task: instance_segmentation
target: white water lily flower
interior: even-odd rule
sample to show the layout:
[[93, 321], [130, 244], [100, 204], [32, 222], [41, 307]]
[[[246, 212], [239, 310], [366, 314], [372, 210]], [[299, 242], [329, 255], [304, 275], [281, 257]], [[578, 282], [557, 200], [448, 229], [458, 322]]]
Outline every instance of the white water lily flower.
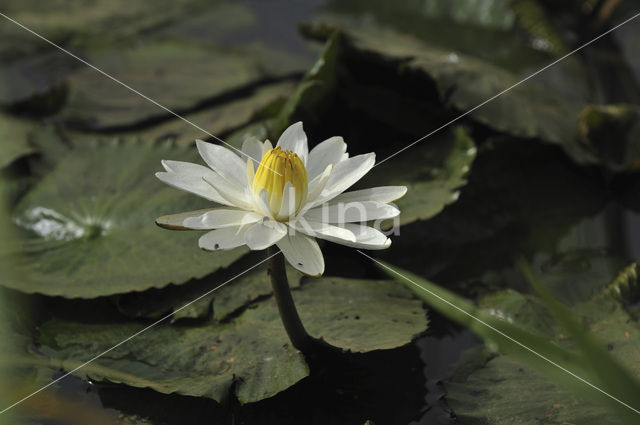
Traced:
[[384, 233], [361, 222], [397, 217], [400, 211], [389, 203], [403, 196], [407, 189], [403, 186], [379, 187], [342, 193], [366, 174], [374, 166], [375, 154], [371, 153], [349, 157], [346, 151], [346, 144], [341, 137], [332, 137], [319, 144], [309, 152], [302, 123], [298, 122], [286, 129], [274, 149], [268, 140], [263, 143], [255, 138], [246, 139], [242, 147], [242, 156], [224, 147], [197, 140], [197, 147], [208, 167], [192, 163], [166, 160], [161, 162], [166, 171], [155, 174], [160, 180], [176, 188], [198, 195], [223, 206], [161, 217], [155, 222], [162, 227], [174, 229], [210, 230], [199, 239], [199, 245], [202, 249], [214, 251], [235, 248], [246, 244], [251, 250], [261, 250], [276, 244], [293, 267], [308, 275], [319, 276], [324, 272], [324, 259], [315, 237], [362, 249], [383, 249], [390, 246], [391, 241]]

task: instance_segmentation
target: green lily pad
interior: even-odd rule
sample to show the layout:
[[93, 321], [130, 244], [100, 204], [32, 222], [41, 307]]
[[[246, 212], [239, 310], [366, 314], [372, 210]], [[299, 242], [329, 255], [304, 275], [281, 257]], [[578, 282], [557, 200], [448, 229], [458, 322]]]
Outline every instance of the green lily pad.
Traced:
[[93, 143], [70, 154], [20, 201], [14, 214], [14, 222], [25, 231], [20, 244], [4, 247], [0, 261], [12, 261], [24, 278], [2, 280], [2, 285], [25, 292], [85, 298], [163, 287], [171, 283], [181, 284], [192, 278], [200, 278], [230, 264], [247, 251], [240, 249], [212, 254], [199, 251], [197, 243], [200, 232], [171, 232], [155, 227], [154, 220], [161, 215], [209, 207], [213, 204], [196, 196], [176, 190], [159, 182], [153, 174], [161, 168], [160, 161], [167, 158], [198, 162], [195, 147], [178, 147], [171, 143], [149, 143], [115, 140], [109, 143]]
[[[132, 340], [107, 353], [85, 368], [75, 372], [79, 376], [124, 383], [136, 387], [148, 387], [160, 392], [209, 397], [219, 401], [225, 399], [232, 389], [242, 404], [273, 396], [308, 375], [309, 371], [302, 355], [290, 346], [272, 296], [260, 300], [228, 321], [195, 326], [158, 325], [149, 329]], [[307, 282], [292, 292], [301, 317], [311, 335], [347, 350], [360, 352], [393, 348], [407, 344], [427, 327], [427, 319], [419, 301], [412, 297], [410, 292], [395, 282], [323, 278]], [[141, 323], [86, 324], [54, 319], [41, 326], [41, 351], [67, 369], [109, 348], [146, 327]]]
[[[621, 424], [620, 418], [601, 404], [591, 402], [542, 375], [507, 355], [502, 355], [491, 359], [485, 364], [476, 362], [473, 372], [455, 376], [446, 384], [448, 402], [462, 423], [475, 424], [540, 424], [540, 418], [544, 418], [545, 424], [563, 424], [570, 423], [578, 425], [603, 424]], [[592, 319], [594, 314], [600, 317], [591, 324], [590, 329], [609, 349], [612, 355], [632, 372], [636, 376], [640, 376], [639, 359], [640, 348], [637, 337], [640, 333], [640, 328], [620, 306], [613, 306], [610, 302], [606, 302], [607, 307], [593, 303], [588, 309]], [[558, 369], [558, 374], [566, 373]], [[635, 413], [629, 411], [630, 417]]]
[[[581, 103], [569, 100], [535, 81], [530, 81], [509, 89], [521, 80], [520, 76], [497, 66], [461, 53], [455, 53], [428, 45], [411, 36], [381, 28], [361, 26], [340, 28], [340, 32], [345, 34], [345, 56], [356, 57], [372, 66], [396, 67], [399, 77], [423, 76], [425, 81], [435, 85], [444, 106], [454, 108], [459, 111], [467, 111], [474, 120], [498, 131], [524, 138], [535, 138], [562, 146], [573, 159], [580, 163], [597, 163], [598, 159], [577, 142], [577, 119], [582, 107]], [[318, 24], [305, 29], [316, 38], [325, 39], [336, 30], [337, 26]], [[479, 108], [474, 108], [507, 89], [508, 91]]]
[[[264, 79], [285, 75], [298, 68], [281, 61], [282, 69], [267, 69], [250, 54], [237, 49], [232, 50], [186, 42], [155, 41], [138, 44], [95, 48], [88, 54], [88, 61], [113, 77], [124, 82], [165, 107], [178, 113], [199, 106], [205, 102], [223, 94], [235, 91]], [[69, 91], [65, 105], [56, 117], [79, 128], [91, 130], [130, 126], [137, 123], [153, 121], [161, 117], [170, 117], [170, 113], [137, 94], [121, 86], [93, 69], [83, 68], [68, 78]]]
[[[46, 38], [82, 56], [86, 46], [130, 37], [159, 28], [186, 14], [203, 8], [203, 3], [198, 0], [181, 0], [177, 1], [161, 0], [152, 8], [142, 4], [134, 4], [124, 1], [97, 1], [88, 3], [81, 0], [63, 1], [52, 1], [44, 4], [29, 0], [6, 4], [2, 12]], [[64, 84], [66, 78], [78, 69], [87, 67], [76, 59], [63, 53], [39, 39], [25, 30], [3, 18], [3, 24], [0, 28], [0, 55], [2, 66], [0, 70], [0, 82], [8, 82], [0, 85], [0, 103], [11, 104], [26, 100], [32, 96], [45, 94], [54, 88]]]
[[511, 425], [515, 423], [525, 425], [537, 425], [541, 423], [553, 425], [576, 424], [574, 425], [621, 424], [619, 420], [605, 409], [596, 404], [586, 402], [569, 391], [555, 385], [553, 381], [541, 375], [506, 356], [500, 356], [485, 363], [488, 357], [485, 353], [468, 353], [476, 358], [467, 360], [476, 364], [460, 365], [460, 369], [474, 370], [467, 377], [460, 373], [446, 383], [447, 400], [461, 424], [474, 425]]
[[[470, 170], [476, 155], [477, 150], [473, 141], [469, 136], [466, 130], [457, 127], [454, 131], [435, 136], [426, 143], [413, 146], [410, 154], [393, 157], [377, 166], [363, 179], [362, 186], [385, 185], [405, 185], [408, 189], [407, 194], [395, 202], [402, 213], [399, 218], [401, 225], [408, 224], [417, 220], [426, 220], [441, 212], [446, 206], [458, 200], [460, 194], [459, 189], [467, 183], [466, 177]], [[384, 155], [381, 159], [385, 160]]]
[[[544, 423], [555, 424], [571, 423], [576, 425], [624, 423], [635, 416], [634, 412], [594, 390], [559, 369], [554, 381], [554, 369], [543, 376], [520, 358], [510, 355], [490, 356], [477, 352], [467, 359], [461, 367], [462, 373], [456, 373], [446, 385], [449, 403], [463, 423], [502, 424], [513, 423], [538, 424], [541, 417], [546, 419]], [[603, 352], [609, 354], [622, 366], [632, 382], [634, 377], [640, 376], [639, 358], [640, 348], [637, 337], [640, 333], [640, 328], [621, 302], [630, 301], [628, 297], [637, 293], [629, 290], [630, 286], [637, 286], [637, 281], [633, 278], [635, 267], [628, 268], [608, 287], [590, 300], [575, 305], [572, 312], [580, 317], [594, 337], [599, 349], [607, 347]], [[632, 405], [637, 398], [636, 394], [623, 394], [621, 388], [613, 387], [600, 376], [611, 373], [606, 362], [598, 362], [597, 354], [584, 350], [576, 361], [567, 363], [567, 367], [582, 378]], [[542, 310], [515, 308], [520, 315], [519, 320], [513, 322], [519, 325], [529, 323], [553, 340], [564, 345], [570, 342], [559, 327], [535, 326], [538, 321], [548, 321], [549, 315]], [[509, 309], [518, 306], [512, 302], [520, 296], [513, 292], [501, 298], [484, 300], [497, 307]], [[561, 381], [574, 387], [560, 386]], [[579, 346], [585, 341], [572, 341]], [[617, 381], [612, 385], [624, 385]], [[621, 286], [624, 290], [615, 290]]]
[[[392, 29], [400, 33], [409, 34], [426, 42], [446, 50], [469, 54], [511, 70], [524, 72], [529, 68], [537, 66], [542, 67], [549, 61], [548, 51], [542, 51], [526, 39], [529, 32], [515, 16], [521, 11], [513, 2], [501, 0], [485, 0], [481, 2], [461, 0], [441, 0], [398, 2], [387, 2], [383, 0], [374, 0], [367, 2], [337, 0], [329, 2], [313, 20], [315, 22], [336, 24], [345, 29], [364, 28], [383, 34], [385, 29]], [[538, 36], [538, 45], [543, 39], [548, 47], [556, 47], [547, 38]], [[538, 21], [538, 28], [547, 22]]]
[[[245, 96], [195, 112], [182, 115], [188, 120], [212, 134], [221, 135], [245, 125], [256, 117], [268, 112], [273, 105], [277, 105], [289, 97], [294, 89], [294, 83], [286, 81], [264, 85], [252, 90]], [[193, 144], [196, 139], [209, 139], [208, 135], [191, 124], [179, 119], [175, 118], [147, 128], [119, 132], [120, 137], [136, 137], [146, 140], [160, 141], [171, 140], [179, 144]], [[69, 132], [69, 138], [74, 145], [82, 146], [87, 140], [106, 137], [100, 133], [78, 132]], [[236, 140], [225, 137], [225, 141], [239, 148], [247, 137], [257, 135], [250, 131], [244, 134]]]
[[[205, 319], [210, 316], [214, 321], [223, 321], [240, 312], [248, 305], [272, 293], [270, 279], [267, 273], [266, 263], [236, 278], [234, 277], [262, 261], [264, 256], [254, 255], [247, 255], [230, 267], [216, 272], [204, 278], [186, 285], [166, 287], [160, 290], [152, 289], [144, 292], [124, 294], [118, 299], [118, 309], [125, 315], [135, 318], [158, 318], [172, 312], [172, 321], [183, 319]], [[294, 269], [287, 266], [288, 283], [291, 288], [299, 288], [302, 275]], [[189, 303], [227, 281], [230, 281], [219, 289], [193, 303]]]

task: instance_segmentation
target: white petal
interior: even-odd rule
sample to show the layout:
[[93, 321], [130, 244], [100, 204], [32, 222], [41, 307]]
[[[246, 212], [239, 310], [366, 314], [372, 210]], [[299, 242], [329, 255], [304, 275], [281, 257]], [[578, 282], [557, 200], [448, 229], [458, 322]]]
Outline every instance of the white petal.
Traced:
[[254, 167], [257, 168], [261, 160], [264, 153], [263, 150], [264, 144], [254, 136], [244, 140], [241, 151], [246, 155], [243, 159], [245, 161], [252, 159], [254, 163]]
[[217, 208], [208, 211], [199, 216], [186, 218], [183, 223], [184, 226], [191, 229], [214, 229], [237, 226], [254, 223], [260, 220], [263, 217], [255, 212], [238, 209], [224, 208]]
[[211, 143], [207, 143], [201, 140], [197, 140], [196, 142], [199, 153], [203, 159], [214, 171], [233, 184], [238, 185], [244, 188], [248, 185], [246, 173], [246, 163], [240, 157], [230, 150], [222, 146], [216, 145]]
[[309, 237], [298, 233], [293, 235], [288, 235], [281, 239], [277, 244], [287, 260], [294, 268], [308, 275], [319, 277], [324, 271], [324, 260], [320, 249], [315, 239]]
[[342, 137], [332, 137], [316, 145], [310, 152], [309, 155], [307, 167], [307, 172], [310, 181], [324, 171], [328, 165], [337, 163], [341, 161], [346, 151], [347, 146]]
[[269, 207], [270, 203], [270, 197], [268, 192], [263, 188], [258, 195], [259, 196], [254, 196], [254, 204], [256, 209], [262, 213], [263, 217], [273, 218]]
[[244, 239], [249, 248], [253, 250], [259, 250], [268, 248], [283, 238], [287, 232], [286, 226], [274, 220], [266, 219], [268, 220], [262, 220], [254, 224], [247, 229]]
[[332, 241], [337, 240], [356, 242], [356, 236], [349, 230], [345, 228], [325, 223], [308, 221], [303, 219], [290, 224], [295, 230], [306, 234], [310, 236]]
[[327, 240], [347, 246], [355, 248], [360, 248], [372, 250], [379, 250], [388, 248], [391, 244], [391, 239], [389, 238], [383, 233], [371, 227], [365, 225], [350, 223], [348, 223], [341, 226], [350, 231], [355, 235], [356, 240], [355, 242], [344, 240], [326, 238]]
[[395, 207], [385, 203], [373, 201], [365, 201], [363, 202], [354, 202], [333, 204], [327, 204], [311, 209], [304, 214], [304, 218], [309, 221], [329, 223], [338, 223], [361, 222], [372, 220], [394, 218], [401, 212]]
[[343, 192], [363, 177], [373, 166], [375, 162], [375, 153], [369, 153], [352, 157], [337, 163], [333, 169], [323, 192], [317, 199], [325, 201], [331, 199]]
[[201, 179], [205, 176], [210, 176], [215, 173], [210, 169], [202, 165], [188, 162], [164, 160], [160, 162], [167, 172], [167, 173], [160, 172], [156, 173], [156, 177], [165, 183], [175, 188], [189, 192], [218, 203], [227, 203], [215, 189]]
[[282, 201], [280, 209], [277, 215], [277, 219], [285, 219], [293, 215], [295, 211], [296, 207], [295, 189], [291, 183], [287, 182], [283, 190]]
[[297, 154], [306, 166], [308, 151], [307, 137], [303, 129], [302, 122], [297, 122], [288, 127], [282, 134], [279, 139], [277, 145], [281, 147], [284, 150], [289, 150]]
[[366, 201], [375, 201], [387, 203], [392, 202], [400, 198], [406, 194], [407, 190], [406, 186], [385, 186], [381, 187], [377, 187], [343, 193], [332, 199], [331, 203], [343, 202]]
[[[214, 202], [226, 205], [232, 205], [234, 204], [223, 197], [210, 185], [205, 182], [201, 177], [185, 174], [180, 174], [169, 172], [159, 172], [155, 174], [157, 178], [168, 185], [178, 189], [192, 193]], [[206, 169], [211, 172], [213, 171]]]
[[324, 171], [308, 183], [308, 192], [306, 201], [307, 205], [305, 209], [311, 208], [315, 205], [314, 202], [322, 192], [325, 187], [333, 167], [332, 163], [326, 167]]
[[203, 177], [203, 181], [213, 187], [221, 197], [225, 200], [225, 204], [239, 207], [243, 209], [252, 209], [253, 207], [252, 197], [247, 187], [242, 187], [236, 184], [230, 182], [214, 172], [212, 174], [205, 177]]
[[250, 188], [253, 184], [253, 181], [255, 176], [255, 172], [254, 161], [252, 160], [248, 160], [247, 163], [247, 171], [248, 185]]
[[155, 222], [160, 227], [172, 230], [192, 230], [192, 229], [184, 225], [184, 221], [188, 218], [198, 217], [211, 210], [212, 209], [204, 209], [200, 210], [162, 216], [156, 219]]
[[213, 230], [203, 235], [199, 240], [199, 248], [210, 251], [221, 250], [229, 250], [244, 245], [244, 235], [246, 230], [246, 226], [241, 226], [237, 227], [230, 227]]
[[262, 151], [262, 156], [268, 152], [269, 150], [273, 149], [273, 146], [270, 140], [267, 139], [263, 144]]

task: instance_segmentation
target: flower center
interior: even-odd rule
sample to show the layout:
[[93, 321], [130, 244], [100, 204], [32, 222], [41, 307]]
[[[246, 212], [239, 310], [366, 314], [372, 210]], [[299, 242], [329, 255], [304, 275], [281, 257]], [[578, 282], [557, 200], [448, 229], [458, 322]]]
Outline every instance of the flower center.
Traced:
[[283, 221], [296, 214], [300, 209], [306, 200], [308, 188], [308, 179], [306, 170], [303, 162], [296, 154], [290, 151], [284, 151], [278, 146], [268, 151], [263, 157], [255, 174], [252, 186], [254, 196], [259, 196], [263, 189], [267, 191], [269, 198], [266, 202], [271, 213], [276, 220]]

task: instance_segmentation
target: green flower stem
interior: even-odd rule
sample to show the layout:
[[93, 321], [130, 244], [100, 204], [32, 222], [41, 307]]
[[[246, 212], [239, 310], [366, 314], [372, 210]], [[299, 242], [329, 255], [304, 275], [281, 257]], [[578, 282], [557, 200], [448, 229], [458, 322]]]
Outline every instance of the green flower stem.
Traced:
[[313, 340], [304, 327], [299, 316], [292, 297], [286, 273], [284, 256], [278, 252], [278, 249], [273, 246], [268, 249], [268, 255], [271, 256], [269, 263], [269, 274], [275, 298], [284, 327], [293, 346], [306, 355], [312, 353]]

